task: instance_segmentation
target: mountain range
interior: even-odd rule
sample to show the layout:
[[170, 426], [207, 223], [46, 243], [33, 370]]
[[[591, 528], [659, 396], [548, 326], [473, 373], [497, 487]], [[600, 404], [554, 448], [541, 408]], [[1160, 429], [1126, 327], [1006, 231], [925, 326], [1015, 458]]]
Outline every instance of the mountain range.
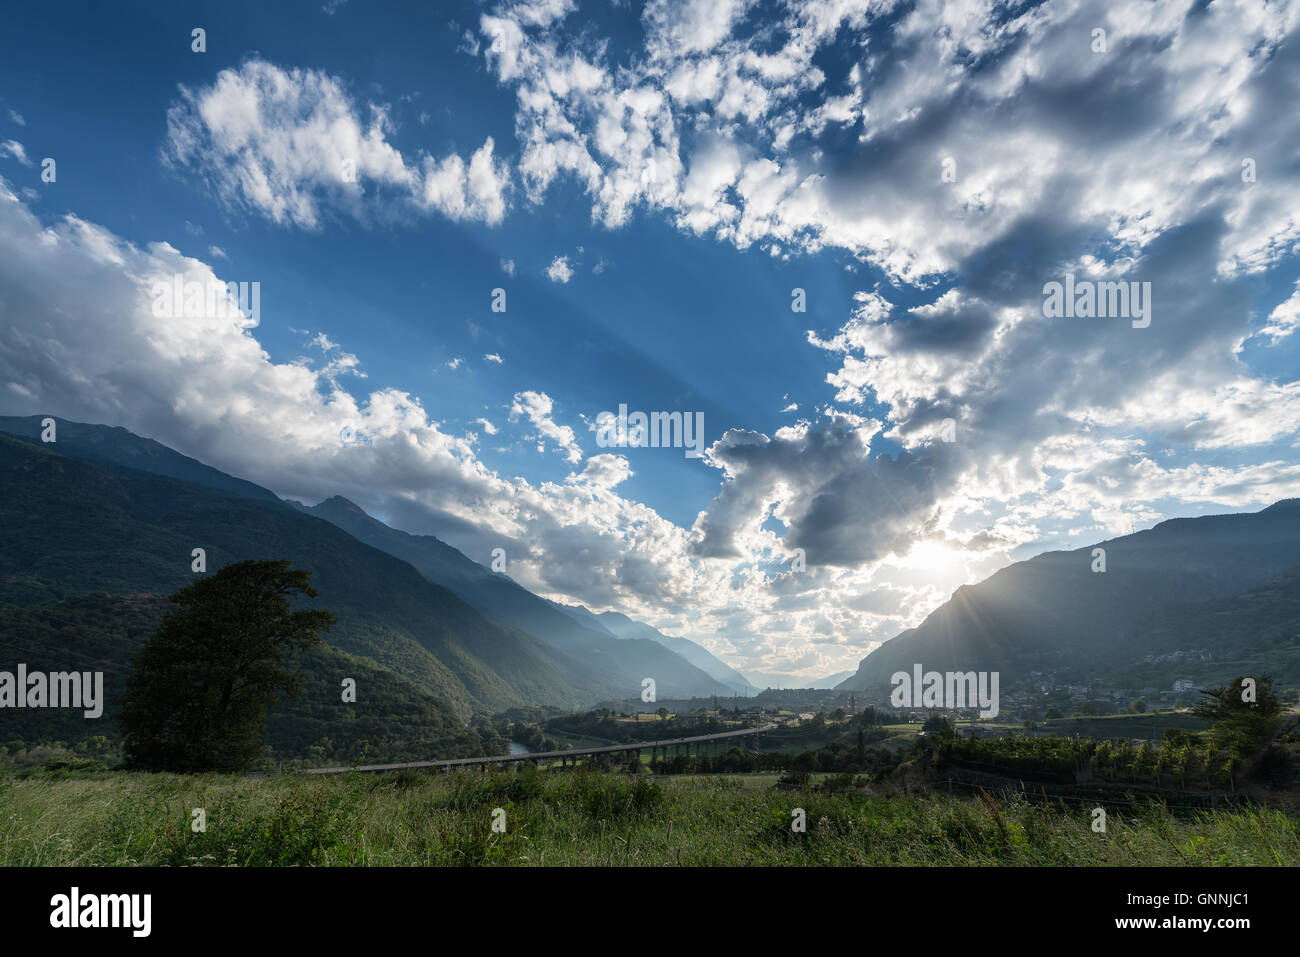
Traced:
[[[1231, 622], [1251, 620], [1246, 610], [1268, 599], [1270, 610], [1262, 616], [1270, 628], [1300, 633], [1300, 620], [1293, 606], [1266, 598], [1296, 580], [1300, 564], [1300, 499], [1284, 499], [1258, 512], [1172, 519], [1142, 531], [1074, 550], [1048, 552], [1004, 568], [980, 583], [961, 587], [919, 625], [894, 637], [864, 658], [855, 674], [837, 686], [840, 690], [859, 690], [889, 681], [892, 674], [920, 664], [928, 671], [1001, 671], [1003, 686], [1032, 672], [1073, 671], [1094, 677], [1130, 667], [1150, 656], [1217, 645], [1221, 655], [1251, 643], [1258, 635], [1240, 633]], [[1229, 598], [1235, 613], [1226, 617], [1211, 610]]]
[[325, 637], [330, 647], [408, 683], [407, 691], [441, 701], [462, 718], [531, 704], [575, 709], [607, 699], [640, 697], [643, 677], [653, 677], [663, 697], [732, 693], [730, 688], [658, 641], [642, 636], [627, 638], [582, 623], [503, 576], [494, 574], [436, 538], [406, 535], [384, 525], [339, 497], [310, 508], [281, 500], [269, 490], [226, 474], [124, 429], [58, 420], [55, 442], [40, 442], [41, 417], [0, 417], [0, 603], [10, 609], [10, 630], [0, 632], [0, 647], [23, 647], [20, 610], [41, 608], [56, 617], [60, 603], [100, 596], [161, 596], [193, 581], [192, 549], [204, 548], [208, 571], [247, 558], [288, 558], [310, 572], [322, 606], [338, 615], [338, 625]]
[[433, 536], [413, 535], [387, 526], [345, 498], [335, 496], [313, 507], [298, 505], [303, 512], [327, 520], [359, 540], [411, 564], [426, 578], [451, 590], [489, 620], [533, 634], [581, 662], [590, 675], [615, 692], [613, 698], [640, 697], [643, 677], [653, 677], [660, 697], [684, 697], [731, 693], [733, 689], [698, 661], [711, 663], [713, 670], [743, 684], [745, 680], [692, 642], [677, 638], [677, 645], [648, 625], [643, 625], [618, 615], [634, 633], [615, 634], [596, 616], [575, 614], [528, 591], [504, 574], [493, 572]]
[[[372, 758], [419, 756], [419, 742], [391, 737], [397, 723], [418, 728], [445, 753], [467, 753], [482, 745], [465, 725], [472, 716], [539, 704], [569, 709], [640, 697], [644, 677], [654, 678], [659, 699], [751, 695], [756, 684], [699, 645], [620, 614], [547, 600], [436, 538], [393, 529], [342, 496], [303, 506], [120, 428], [57, 420], [57, 441], [41, 442], [41, 417], [0, 417], [0, 650], [35, 667], [105, 670], [111, 709], [131, 658], [166, 610], [164, 596], [193, 580], [192, 550], [204, 548], [208, 570], [247, 558], [286, 558], [311, 572], [320, 605], [338, 615], [338, 624], [301, 664], [315, 692], [310, 701], [288, 702], [272, 717], [272, 738], [284, 752], [343, 755], [369, 742]], [[1144, 531], [1073, 550], [1049, 552], [1006, 567], [978, 584], [963, 586], [923, 621], [865, 656], [856, 672], [813, 683], [848, 691], [880, 686], [901, 669], [1000, 671], [1004, 688], [1038, 671], [1150, 681], [1151, 661], [1202, 651], [1218, 662], [1263, 661], [1282, 679], [1300, 681], [1300, 500], [1290, 499], [1253, 513], [1174, 519]], [[358, 678], [360, 708], [343, 714], [331, 703], [340, 677]], [[18, 738], [29, 739], [35, 717], [26, 715]]]

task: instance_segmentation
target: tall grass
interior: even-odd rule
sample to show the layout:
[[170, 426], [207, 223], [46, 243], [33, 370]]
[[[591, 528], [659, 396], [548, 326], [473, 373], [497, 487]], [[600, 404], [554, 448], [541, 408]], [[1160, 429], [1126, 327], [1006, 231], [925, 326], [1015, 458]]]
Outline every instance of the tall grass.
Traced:
[[[1276, 810], [1239, 808], [1177, 817], [1158, 806], [1108, 816], [1106, 834], [1093, 833], [1089, 809], [1067, 810], [1034, 802], [929, 795], [869, 796], [854, 790], [797, 792], [750, 786], [731, 776], [669, 780], [579, 770], [573, 773], [468, 771], [439, 776], [419, 771], [370, 776], [251, 778], [219, 775], [185, 776], [106, 772], [54, 776], [0, 776], [0, 865], [737, 865], [1300, 865], [1300, 817]], [[792, 832], [792, 809], [806, 811], [807, 833]], [[206, 809], [206, 831], [191, 829], [194, 808]], [[493, 810], [505, 810], [505, 833], [492, 831]]]

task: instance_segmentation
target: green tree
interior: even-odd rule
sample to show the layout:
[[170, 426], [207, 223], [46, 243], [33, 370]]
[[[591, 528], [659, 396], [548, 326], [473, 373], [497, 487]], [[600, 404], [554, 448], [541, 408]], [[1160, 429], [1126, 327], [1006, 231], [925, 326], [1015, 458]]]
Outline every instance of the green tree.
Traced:
[[300, 692], [301, 677], [282, 667], [292, 652], [312, 647], [336, 621], [332, 612], [291, 608], [290, 599], [318, 596], [309, 583], [310, 571], [289, 569], [289, 560], [237, 562], [174, 593], [169, 600], [179, 607], [168, 614], [134, 659], [134, 672], [128, 680], [120, 718], [124, 734], [123, 745], [128, 767], [145, 770], [198, 771], [238, 771], [248, 769], [264, 746], [266, 713], [280, 692], [292, 696]]
[[[1273, 688], [1271, 676], [1262, 675], [1255, 679], [1240, 675], [1226, 686], [1200, 691], [1204, 698], [1194, 709], [1195, 715], [1212, 720], [1211, 739], [1217, 747], [1227, 751], [1237, 764], [1244, 764], [1254, 757], [1274, 731], [1281, 704]], [[1247, 693], [1253, 682], [1253, 695]]]
[[1147, 709], [1147, 706], [1145, 701], [1141, 699], [1134, 699], [1131, 705], [1133, 711], [1139, 714], [1145, 713]]

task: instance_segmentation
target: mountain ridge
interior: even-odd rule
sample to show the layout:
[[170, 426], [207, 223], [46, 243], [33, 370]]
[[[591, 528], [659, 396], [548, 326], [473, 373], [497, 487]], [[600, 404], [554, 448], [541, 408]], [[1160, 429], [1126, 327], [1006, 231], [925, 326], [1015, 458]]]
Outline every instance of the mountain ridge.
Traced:
[[[1045, 552], [1005, 567], [980, 582], [961, 586], [915, 628], [907, 629], [864, 657], [854, 675], [835, 687], [839, 690], [857, 690], [888, 681], [891, 673], [921, 664], [928, 669], [1003, 671], [1003, 682], [1024, 678], [1031, 670], [1118, 666], [1130, 656], [1147, 622], [1167, 608], [1243, 593], [1300, 563], [1300, 499], [1284, 499], [1256, 512], [1173, 518], [1148, 529], [1074, 549]], [[1105, 557], [1105, 572], [1092, 571], [1098, 548]]]
[[208, 570], [245, 558], [286, 557], [312, 573], [312, 583], [323, 595], [322, 605], [339, 614], [339, 626], [326, 638], [329, 644], [379, 664], [448, 702], [461, 715], [539, 701], [575, 707], [602, 698], [609, 690], [601, 684], [585, 682], [569, 658], [530, 635], [492, 625], [450, 591], [426, 580], [410, 565], [358, 541], [325, 520], [307, 516], [281, 502], [261, 500], [107, 462], [72, 458], [50, 446], [0, 433], [0, 475], [7, 493], [0, 502], [0, 602], [26, 606], [99, 592], [110, 594], [167, 594], [192, 581], [191, 551], [204, 547]]
[[487, 569], [452, 546], [432, 536], [411, 534], [388, 526], [343, 496], [334, 496], [314, 506], [298, 505], [303, 511], [334, 523], [360, 540], [411, 563], [425, 577], [454, 591], [487, 618], [519, 628], [599, 669], [602, 675], [620, 685], [622, 692], [609, 697], [640, 697], [642, 678], [654, 677], [658, 695], [678, 697], [730, 693], [730, 689], [675, 651], [647, 638], [626, 639], [613, 636], [607, 629], [595, 627], [563, 612], [556, 604], [533, 594], [507, 575]]

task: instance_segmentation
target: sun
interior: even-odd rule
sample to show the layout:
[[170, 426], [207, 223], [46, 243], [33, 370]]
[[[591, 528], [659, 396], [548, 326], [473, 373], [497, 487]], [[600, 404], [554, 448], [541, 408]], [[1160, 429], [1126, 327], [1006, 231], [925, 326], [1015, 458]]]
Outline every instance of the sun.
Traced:
[[966, 566], [969, 555], [963, 551], [951, 548], [941, 543], [930, 540], [915, 542], [909, 552], [898, 562], [899, 566], [907, 569], [928, 571], [937, 577], [946, 578], [953, 576], [964, 577], [967, 571]]

